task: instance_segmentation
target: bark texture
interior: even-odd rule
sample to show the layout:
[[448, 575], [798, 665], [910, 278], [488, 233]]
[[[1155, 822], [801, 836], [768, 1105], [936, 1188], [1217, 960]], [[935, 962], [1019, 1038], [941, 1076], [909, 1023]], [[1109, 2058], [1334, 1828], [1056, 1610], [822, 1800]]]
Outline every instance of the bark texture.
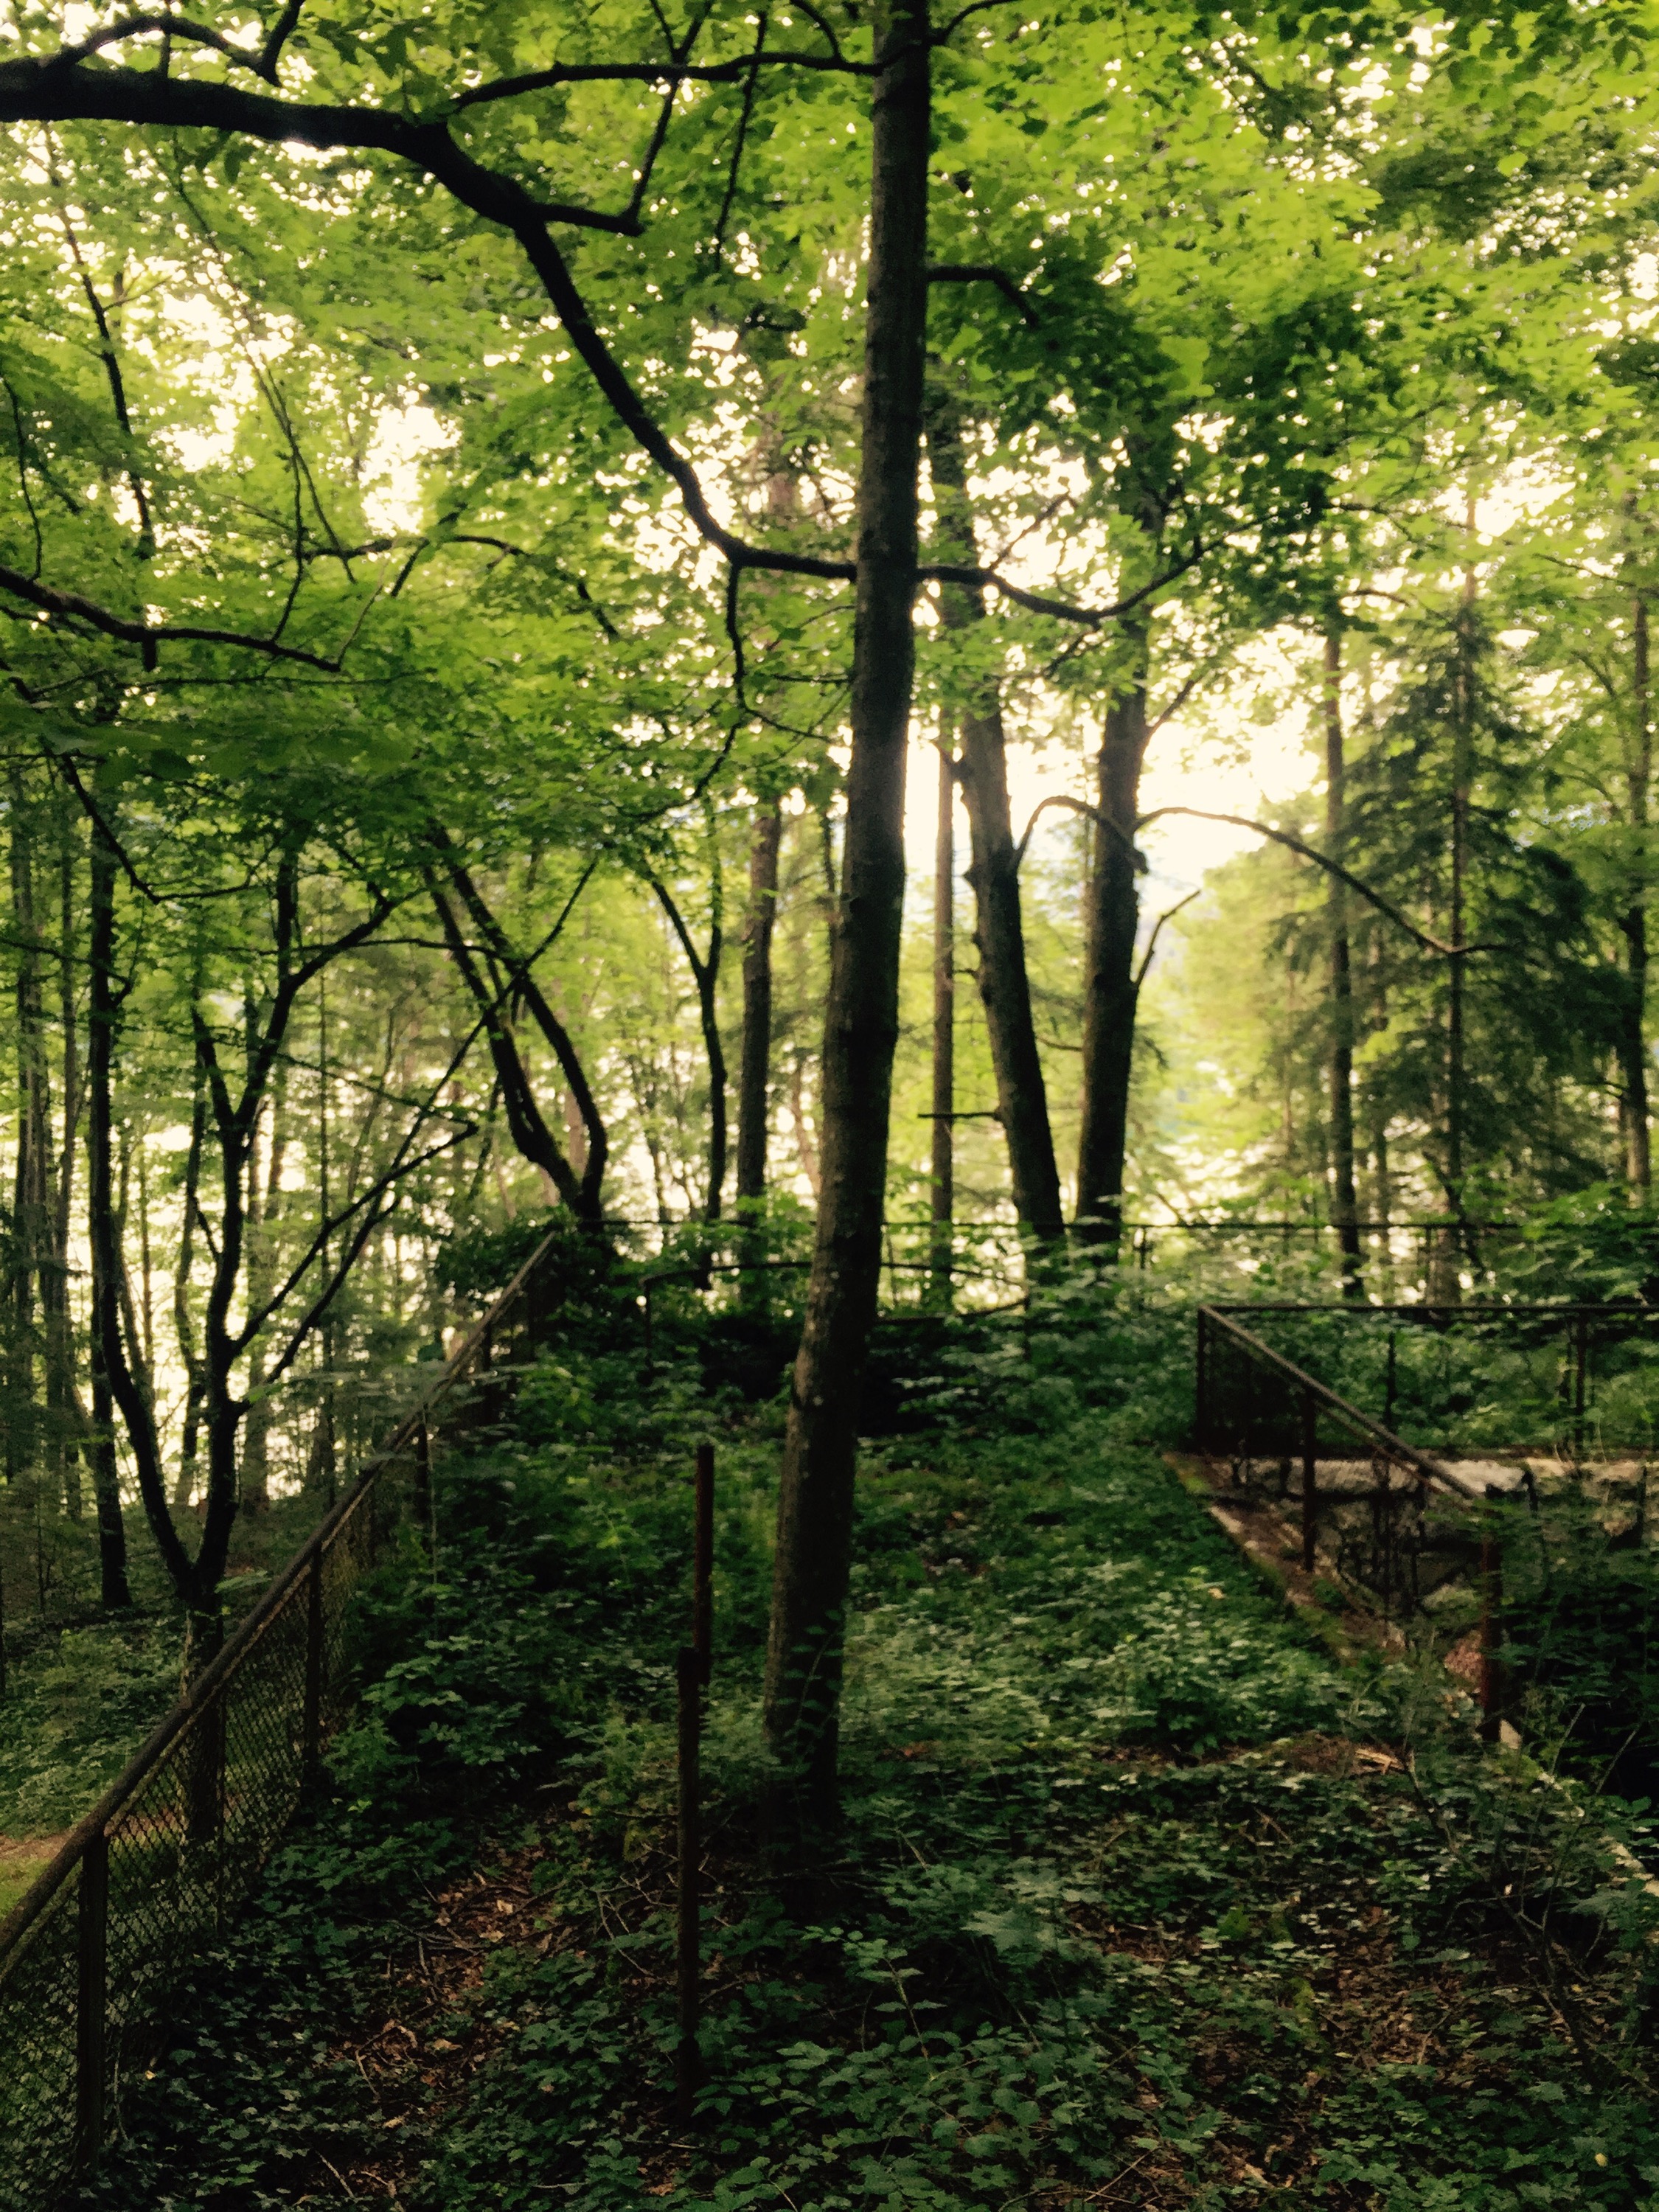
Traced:
[[1474, 756], [1474, 580], [1471, 571], [1466, 576], [1463, 608], [1458, 640], [1451, 795], [1450, 884], [1448, 975], [1444, 1201], [1449, 1225], [1437, 1237], [1428, 1271], [1431, 1293], [1436, 1302], [1450, 1304], [1462, 1301], [1461, 1258], [1469, 1242], [1464, 1201], [1466, 1112], [1466, 915]]
[[1620, 921], [1626, 950], [1626, 985], [1619, 1042], [1621, 1084], [1621, 1119], [1628, 1186], [1644, 1202], [1651, 1188], [1650, 1114], [1645, 1020], [1649, 946], [1646, 906], [1647, 836], [1652, 763], [1649, 617], [1646, 596], [1638, 593], [1633, 605], [1632, 734], [1627, 758], [1627, 816], [1634, 849], [1631, 900]]
[[903, 816], [905, 758], [914, 671], [913, 607], [917, 581], [917, 483], [922, 422], [930, 81], [927, 0], [888, 0], [876, 15], [877, 59], [886, 64], [873, 81], [869, 252], [846, 830], [826, 1012], [823, 1074], [822, 1193], [803, 1335], [793, 1372], [781, 1476], [765, 1696], [765, 1726], [780, 1777], [776, 1835], [781, 1851], [799, 1859], [813, 1827], [830, 1821], [836, 1808], [837, 1726], [860, 1398], [878, 1285], [904, 882]]
[[[1352, 1300], [1364, 1297], [1356, 1188], [1353, 1093], [1354, 1015], [1346, 888], [1339, 878], [1329, 880], [1330, 1049], [1328, 1072], [1333, 1219], [1338, 1232], [1343, 1297]], [[1326, 821], [1328, 850], [1339, 863], [1345, 862], [1345, 757], [1340, 695], [1342, 641], [1340, 630], [1331, 629], [1324, 640], [1322, 705], [1327, 758]]]
[[954, 911], [955, 847], [954, 820], [956, 776], [948, 729], [940, 735], [935, 849], [931, 1180], [932, 1247], [930, 1259], [930, 1289], [935, 1304], [948, 1308], [952, 1294], [954, 1188], [954, 1017], [955, 1013]]
[[[970, 862], [967, 873], [975, 901], [975, 946], [1015, 1208], [1021, 1223], [1046, 1242], [1063, 1237], [1063, 1213], [1041, 1059], [1036, 1036], [1024, 948], [1017, 849], [1012, 827], [1003, 718], [995, 685], [984, 685], [970, 695], [961, 720], [958, 773], [969, 826]], [[960, 421], [951, 403], [933, 397], [927, 406], [927, 436], [937, 520], [936, 541], [940, 559], [969, 566], [978, 560], [967, 495], [965, 457]], [[940, 588], [940, 615], [946, 631], [967, 633], [986, 619], [983, 592], [947, 584]]]
[[776, 907], [782, 813], [777, 801], [759, 809], [754, 824], [750, 858], [750, 891], [742, 968], [743, 1021], [739, 1061], [735, 1197], [739, 1204], [761, 1201], [766, 1190], [773, 994], [772, 944]]
[[1129, 1095], [1139, 988], [1133, 962], [1140, 909], [1134, 834], [1139, 811], [1139, 785], [1148, 738], [1145, 640], [1138, 642], [1130, 683], [1107, 710], [1097, 769], [1096, 805], [1103, 820], [1094, 826], [1086, 921], [1081, 1122], [1075, 1219], [1086, 1240], [1115, 1247], [1121, 1235]]

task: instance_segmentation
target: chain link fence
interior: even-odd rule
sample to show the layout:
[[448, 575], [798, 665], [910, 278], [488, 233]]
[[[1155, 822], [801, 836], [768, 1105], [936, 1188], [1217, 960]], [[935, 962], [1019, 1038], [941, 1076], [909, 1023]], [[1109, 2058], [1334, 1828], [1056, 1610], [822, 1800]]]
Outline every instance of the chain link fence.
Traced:
[[346, 1658], [345, 1621], [352, 1593], [396, 1541], [431, 1539], [430, 1453], [440, 1430], [448, 1437], [494, 1419], [508, 1384], [498, 1372], [532, 1350], [539, 1336], [549, 1238], [537, 1251], [346, 1496], [323, 1522], [0, 1927], [0, 2212], [45, 2212], [96, 2156], [118, 2118], [122, 2081], [159, 2046], [182, 1964], [219, 1935], [247, 1898], [319, 1769], [327, 1741], [348, 1713], [354, 1687]]

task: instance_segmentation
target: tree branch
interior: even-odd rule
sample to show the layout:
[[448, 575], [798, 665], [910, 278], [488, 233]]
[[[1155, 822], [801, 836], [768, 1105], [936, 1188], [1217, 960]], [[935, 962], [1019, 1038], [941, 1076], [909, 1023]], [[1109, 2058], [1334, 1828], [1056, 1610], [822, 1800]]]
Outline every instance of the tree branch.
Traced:
[[449, 113], [459, 113], [471, 107], [570, 84], [597, 82], [635, 82], [677, 86], [688, 82], [717, 84], [741, 82], [751, 70], [778, 65], [870, 78], [880, 75], [882, 64], [852, 61], [840, 54], [820, 55], [789, 51], [755, 53], [725, 63], [694, 64], [681, 60], [632, 64], [556, 64], [544, 70], [467, 88], [449, 102]]
[[[337, 1229], [365, 1209], [368, 1208], [326, 1286], [300, 1321], [286, 1348], [263, 1375], [267, 1387], [286, 1371], [337, 1294], [368, 1238], [386, 1211], [378, 1202], [405, 1176], [477, 1134], [477, 1124], [466, 1121], [441, 1142], [411, 1159], [405, 1157], [415, 1136], [436, 1111], [435, 1102], [422, 1109], [390, 1167], [350, 1204], [321, 1224], [306, 1251], [282, 1285], [260, 1308], [248, 1315], [234, 1343], [238, 1352], [245, 1351], [260, 1330], [281, 1310]], [[453, 1078], [477, 1033], [476, 1028], [441, 1080]]]
[[1491, 944], [1449, 945], [1420, 930], [1374, 888], [1330, 858], [1290, 833], [1249, 818], [1180, 806], [1160, 807], [1139, 819], [1137, 830], [1164, 817], [1181, 816], [1243, 829], [1281, 845], [1328, 872], [1358, 894], [1411, 937], [1420, 948], [1443, 958], [1454, 959], [1502, 948]]
[[341, 672], [343, 655], [331, 658], [284, 644], [277, 639], [206, 626], [167, 623], [154, 625], [122, 617], [78, 594], [59, 592], [0, 564], [0, 589], [31, 605], [52, 619], [81, 621], [99, 632], [140, 647], [146, 671], [155, 669], [158, 647], [164, 642], [198, 642], [223, 644], [334, 674]]
[[1202, 889], [1200, 885], [1158, 917], [1151, 932], [1145, 954], [1133, 981], [1132, 988], [1137, 997], [1146, 979], [1154, 957], [1158, 939], [1164, 927], [1200, 896]]
[[1048, 807], [1060, 807], [1085, 817], [1115, 836], [1128, 850], [1136, 874], [1146, 874], [1148, 865], [1145, 855], [1120, 824], [1097, 807], [1068, 794], [1054, 793], [1043, 799], [1034, 811], [1015, 851], [1015, 870], [1022, 865], [1037, 821]]
[[927, 275], [929, 283], [985, 283], [994, 285], [1012, 303], [1028, 325], [1035, 328], [1040, 325], [1040, 318], [1035, 307], [1008, 273], [991, 264], [935, 264], [928, 265]]
[[[1038, 595], [1013, 584], [994, 568], [946, 563], [924, 564], [916, 571], [919, 580], [955, 584], [969, 589], [991, 588], [1029, 611], [1093, 628], [1130, 613], [1195, 566], [1209, 548], [1199, 544], [1175, 565], [1121, 600], [1103, 608], [1091, 609]], [[762, 555], [750, 565], [765, 565], [770, 556]]]
[[[854, 580], [854, 563], [755, 546], [723, 526], [713, 514], [696, 471], [653, 417], [595, 324], [568, 264], [547, 230], [550, 217], [524, 185], [478, 162], [454, 142], [443, 121], [422, 121], [366, 107], [284, 100], [222, 82], [170, 78], [124, 68], [88, 67], [66, 49], [57, 57], [31, 57], [0, 64], [0, 122], [79, 119], [245, 135], [270, 143], [382, 151], [430, 176], [473, 213], [513, 234], [537, 274], [569, 341], [625, 430], [678, 488], [694, 529], [730, 561], [745, 567], [834, 581]], [[554, 85], [588, 82], [741, 82], [757, 66], [785, 64], [875, 76], [901, 57], [895, 47], [881, 66], [802, 54], [751, 54], [720, 64], [662, 64], [568, 65], [470, 88], [451, 103], [449, 112]], [[921, 567], [917, 578], [994, 589], [1031, 611], [1094, 628], [1133, 610], [1195, 565], [1206, 549], [1198, 545], [1173, 568], [1113, 606], [1091, 610], [1028, 592], [994, 570], [951, 565]], [[138, 641], [161, 635], [240, 644], [337, 672], [336, 664], [264, 641], [205, 630], [149, 631], [143, 624], [113, 628], [118, 617], [57, 594], [41, 604]], [[0, 570], [9, 589], [28, 580]], [[559, 220], [574, 221], [578, 211], [564, 210]]]
[[298, 23], [304, 0], [288, 0], [262, 47], [256, 66], [256, 73], [275, 87], [278, 82], [277, 66], [283, 50]]
[[171, 14], [144, 13], [121, 19], [91, 33], [87, 39], [50, 57], [48, 65], [56, 71], [72, 69], [108, 46], [140, 35], [159, 33], [168, 41], [175, 39], [216, 51], [234, 64], [265, 75], [260, 65], [260, 58], [235, 45], [212, 28]]

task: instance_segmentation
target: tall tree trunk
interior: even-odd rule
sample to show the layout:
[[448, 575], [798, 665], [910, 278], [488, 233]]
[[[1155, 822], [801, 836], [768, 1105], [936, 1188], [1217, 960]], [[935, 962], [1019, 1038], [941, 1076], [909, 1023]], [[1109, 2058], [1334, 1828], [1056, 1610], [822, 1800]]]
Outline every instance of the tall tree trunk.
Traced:
[[[961, 720], [959, 775], [970, 832], [970, 864], [966, 875], [975, 892], [979, 980], [1009, 1161], [1014, 1206], [1021, 1223], [1046, 1242], [1063, 1237], [1063, 1214], [1042, 1064], [1035, 1030], [1024, 949], [1017, 849], [1012, 830], [1004, 723], [996, 687], [988, 684], [974, 696]], [[929, 398], [927, 426], [936, 513], [935, 543], [941, 559], [971, 566], [978, 558], [967, 493], [966, 465], [960, 418], [952, 403], [933, 393]], [[969, 632], [986, 619], [982, 592], [945, 585], [940, 590], [940, 615], [946, 631]]]
[[[1331, 996], [1329, 1084], [1333, 1218], [1338, 1231], [1343, 1297], [1362, 1299], [1361, 1247], [1358, 1222], [1352, 1085], [1354, 1020], [1346, 888], [1339, 878], [1328, 879]], [[1326, 823], [1328, 850], [1336, 861], [1345, 861], [1345, 757], [1340, 696], [1342, 641], [1340, 630], [1332, 627], [1324, 639], [1322, 703], [1327, 760]]]
[[1148, 739], [1146, 645], [1144, 630], [1138, 635], [1129, 684], [1108, 707], [1097, 767], [1097, 806], [1105, 822], [1094, 824], [1085, 951], [1082, 1092], [1076, 1218], [1087, 1239], [1115, 1249], [1121, 1237], [1123, 1183], [1138, 990], [1133, 962], [1139, 915], [1134, 835], [1139, 811], [1139, 784]]
[[1646, 595], [1638, 592], [1633, 605], [1632, 688], [1632, 732], [1627, 772], [1627, 810], [1635, 854], [1633, 896], [1620, 923], [1626, 944], [1626, 987], [1620, 1027], [1621, 1104], [1627, 1182], [1641, 1203], [1649, 1200], [1651, 1187], [1650, 1133], [1645, 1011], [1649, 949], [1646, 918], [1647, 837], [1652, 764], [1649, 617]]
[[[182, 1512], [189, 1507], [194, 1487], [198, 1456], [202, 1411], [205, 1396], [205, 1374], [197, 1342], [190, 1293], [200, 1200], [200, 1183], [207, 1105], [200, 1056], [195, 1063], [190, 1133], [181, 1200], [182, 1221], [179, 1255], [174, 1274], [173, 1312], [176, 1344], [187, 1378], [179, 1455], [172, 1500], [173, 1510]], [[199, 994], [203, 978], [198, 966], [191, 988], [192, 1002]], [[321, 1212], [327, 1213], [326, 1170]]]
[[1394, 1271], [1391, 1240], [1392, 1181], [1389, 1163], [1389, 1127], [1386, 1109], [1379, 1097], [1373, 1102], [1370, 1149], [1371, 1157], [1373, 1217], [1378, 1226], [1379, 1240], [1376, 1287], [1382, 1302], [1389, 1303], [1394, 1297]]
[[34, 1462], [40, 1443], [36, 1384], [36, 1285], [48, 1261], [51, 1214], [51, 1110], [42, 998], [42, 951], [34, 894], [33, 854], [37, 827], [21, 770], [14, 765], [9, 776], [10, 824], [9, 860], [17, 963], [15, 1001], [19, 1099], [13, 1213], [14, 1259], [10, 1285], [11, 1399], [6, 1442], [8, 1472], [13, 1477]]
[[742, 969], [743, 1018], [739, 1064], [735, 1196], [739, 1206], [759, 1203], [766, 1191], [773, 990], [772, 945], [776, 908], [781, 825], [781, 806], [775, 800], [758, 810], [753, 829], [750, 860], [750, 893]]
[[[270, 1094], [270, 1125], [264, 1171], [262, 1178], [257, 1152], [251, 1161], [248, 1220], [249, 1259], [246, 1296], [249, 1305], [261, 1305], [276, 1285], [277, 1272], [276, 1218], [281, 1210], [281, 1182], [287, 1150], [287, 1062], [279, 1060], [273, 1073]], [[248, 1405], [240, 1449], [240, 1492], [242, 1511], [261, 1513], [270, 1506], [270, 1442], [275, 1408], [266, 1388], [265, 1360], [257, 1342], [249, 1355]]]
[[837, 1806], [838, 1716], [860, 1391], [878, 1289], [905, 877], [903, 816], [906, 751], [914, 673], [918, 496], [927, 302], [927, 203], [931, 125], [927, 0], [879, 0], [875, 20], [878, 76], [873, 80], [872, 178], [847, 820], [823, 1050], [823, 1184], [803, 1337], [794, 1369], [781, 1480], [764, 1708], [766, 1734], [781, 1778], [778, 1808], [795, 1832], [777, 1841], [799, 1857], [810, 1825], [831, 1821]]
[[1458, 635], [1452, 778], [1449, 976], [1446, 1066], [1446, 1211], [1451, 1218], [1437, 1247], [1433, 1294], [1439, 1303], [1454, 1304], [1460, 1300], [1459, 1234], [1464, 1224], [1466, 1077], [1465, 998], [1466, 994], [1466, 904], [1474, 735], [1474, 574], [1466, 575], [1464, 602]]
[[708, 956], [700, 955], [676, 901], [659, 877], [647, 877], [683, 949], [693, 976], [709, 1076], [708, 1160], [704, 1217], [710, 1224], [720, 1220], [727, 1155], [727, 1071], [718, 1014], [718, 984], [724, 942], [720, 875], [717, 854], [714, 881], [714, 908]]
[[930, 1265], [930, 1296], [941, 1309], [949, 1309], [952, 1296], [954, 1189], [954, 1023], [955, 1019], [954, 907], [955, 851], [954, 819], [956, 779], [948, 723], [940, 729], [935, 850], [932, 1101], [931, 1212], [933, 1229]]
[[113, 1048], [122, 997], [114, 973], [116, 855], [106, 837], [94, 832], [89, 871], [89, 987], [88, 1025], [88, 1224], [93, 1267], [93, 1375], [94, 1436], [92, 1474], [99, 1529], [101, 1600], [106, 1607], [123, 1608], [131, 1604], [113, 1425], [114, 1405], [118, 1401], [134, 1450], [145, 1507], [176, 1591], [188, 1581], [188, 1565], [168, 1521], [164, 1535], [155, 1513], [162, 1480], [151, 1410], [128, 1365], [121, 1337], [119, 1277], [124, 1264], [114, 1179]]
[[59, 878], [59, 1024], [61, 1036], [62, 1126], [50, 1239], [50, 1268], [41, 1285], [46, 1312], [47, 1404], [54, 1425], [56, 1455], [65, 1511], [77, 1520], [82, 1509], [78, 1446], [83, 1440], [84, 1411], [76, 1390], [76, 1348], [69, 1294], [75, 1167], [82, 1104], [77, 1018], [76, 897], [77, 817], [65, 804], [62, 819]]

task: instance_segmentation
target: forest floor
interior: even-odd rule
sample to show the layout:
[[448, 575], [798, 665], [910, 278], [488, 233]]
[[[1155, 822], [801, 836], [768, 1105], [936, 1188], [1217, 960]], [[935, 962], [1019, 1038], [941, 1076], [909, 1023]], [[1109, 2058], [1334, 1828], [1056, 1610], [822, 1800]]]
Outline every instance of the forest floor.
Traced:
[[384, 1671], [335, 1762], [336, 1793], [276, 1863], [254, 1911], [186, 1990], [166, 2048], [123, 2094], [123, 2136], [84, 2204], [157, 2212], [397, 2202], [414, 2208], [836, 2207], [1223, 2207], [1259, 2199], [1393, 2212], [1659, 2204], [1659, 2119], [1647, 2063], [1653, 1903], [1610, 1860], [1607, 1831], [1643, 1842], [1636, 1817], [1474, 1740], [1468, 1700], [1445, 1674], [1362, 1650], [1352, 1665], [1282, 1606], [1160, 1457], [1078, 1414], [1042, 1435], [916, 1434], [865, 1458], [843, 1747], [845, 1825], [807, 1925], [789, 1918], [762, 1869], [751, 1817], [764, 1774], [757, 1713], [775, 1440], [735, 1429], [720, 1449], [719, 1662], [708, 1723], [705, 2091], [691, 2128], [672, 2117], [672, 1649], [681, 1638], [688, 1483], [678, 1455], [584, 1456], [519, 1442], [447, 1479], [443, 1578], [389, 1579], [371, 1625]]

